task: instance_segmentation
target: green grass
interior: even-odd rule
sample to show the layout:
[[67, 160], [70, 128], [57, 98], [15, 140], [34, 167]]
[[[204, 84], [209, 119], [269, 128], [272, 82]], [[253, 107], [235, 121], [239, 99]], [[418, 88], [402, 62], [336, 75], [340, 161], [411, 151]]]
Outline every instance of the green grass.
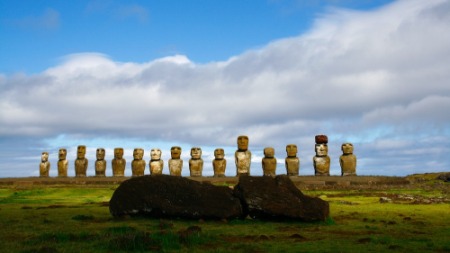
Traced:
[[84, 186], [70, 186], [53, 188], [49, 186], [19, 190], [11, 188], [0, 189], [0, 252], [242, 252], [435, 252], [450, 252], [450, 242], [447, 237], [450, 233], [450, 204], [379, 203], [379, 197], [391, 194], [400, 194], [427, 197], [449, 197], [448, 191], [411, 189], [367, 190], [330, 190], [304, 191], [306, 195], [319, 196], [330, 202], [331, 217], [323, 222], [308, 223], [296, 222], [270, 222], [255, 220], [205, 221], [170, 219], [148, 219], [143, 217], [114, 219], [110, 214], [107, 204], [114, 190], [111, 186], [88, 188]]

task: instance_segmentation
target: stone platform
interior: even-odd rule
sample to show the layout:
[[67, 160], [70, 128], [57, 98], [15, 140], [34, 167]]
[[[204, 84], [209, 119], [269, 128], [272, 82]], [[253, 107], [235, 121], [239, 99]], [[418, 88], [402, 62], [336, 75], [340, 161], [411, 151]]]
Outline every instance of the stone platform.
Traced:
[[[395, 186], [408, 185], [411, 183], [404, 177], [372, 176], [348, 176], [344, 177], [340, 176], [291, 176], [290, 178], [297, 187], [301, 189], [339, 188], [369, 187], [372, 186]], [[114, 185], [118, 185], [125, 180], [129, 179], [131, 177], [82, 177], [78, 178], [74, 177], [61, 178], [55, 177], [46, 178], [34, 177], [30, 177], [26, 178], [0, 178], [0, 188], [7, 188], [11, 187], [16, 188], [25, 188], [39, 186], [39, 185], [46, 186], [82, 185], [91, 186]], [[212, 177], [186, 177], [190, 179], [202, 182], [207, 182], [219, 185], [234, 185], [238, 183], [238, 177], [222, 177], [218, 178]]]

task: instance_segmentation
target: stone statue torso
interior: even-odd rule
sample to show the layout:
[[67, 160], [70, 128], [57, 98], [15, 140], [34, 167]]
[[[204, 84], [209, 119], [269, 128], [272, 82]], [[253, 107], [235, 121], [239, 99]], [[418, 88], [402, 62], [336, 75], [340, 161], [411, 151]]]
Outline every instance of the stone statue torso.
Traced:
[[286, 171], [288, 176], [295, 176], [299, 175], [299, 173], [300, 161], [298, 157], [286, 157], [285, 161]]
[[328, 156], [319, 156], [321, 157], [315, 156], [313, 159], [314, 166], [315, 170], [315, 175], [322, 176], [329, 176], [330, 162], [330, 157]]
[[211, 163], [213, 163], [214, 175], [216, 177], [224, 177], [225, 175], [226, 164], [226, 160], [224, 159], [219, 159], [221, 160], [216, 159]]
[[151, 160], [149, 164], [150, 168], [150, 174], [153, 175], [161, 175], [163, 171], [163, 164], [164, 166], [163, 160]]
[[341, 168], [342, 176], [345, 176], [356, 175], [356, 169], [357, 161], [356, 156], [352, 154], [347, 154], [349, 155], [341, 155], [340, 158], [340, 164]]
[[75, 161], [75, 173], [77, 177], [79, 176], [83, 177], [86, 176], [87, 169], [88, 165], [88, 159], [84, 158], [77, 158]]
[[239, 150], [235, 152], [236, 167], [237, 171], [237, 175], [248, 175], [250, 174], [251, 156], [251, 152], [247, 150], [245, 151], [239, 151]]
[[96, 160], [95, 165], [95, 170], [96, 176], [105, 176], [106, 168], [106, 160]]
[[200, 177], [202, 176], [203, 164], [203, 160], [201, 159], [190, 159], [189, 162], [190, 176], [193, 177]]
[[61, 177], [67, 177], [68, 165], [68, 161], [66, 160], [59, 160], [58, 163], [58, 176]]
[[40, 177], [49, 177], [50, 166], [50, 162], [46, 161], [47, 162], [41, 162], [40, 165]]
[[177, 176], [181, 176], [182, 169], [183, 165], [183, 160], [181, 159], [170, 159], [169, 162], [169, 167], [170, 175]]
[[113, 176], [124, 176], [125, 168], [126, 164], [126, 160], [122, 158], [122, 159], [113, 158], [112, 162]]
[[133, 160], [132, 163], [132, 175], [135, 176], [143, 176], [145, 171], [146, 163], [144, 160]]
[[266, 176], [270, 176], [274, 177], [276, 174], [277, 161], [276, 158], [268, 158], [266, 157], [262, 159], [263, 175]]

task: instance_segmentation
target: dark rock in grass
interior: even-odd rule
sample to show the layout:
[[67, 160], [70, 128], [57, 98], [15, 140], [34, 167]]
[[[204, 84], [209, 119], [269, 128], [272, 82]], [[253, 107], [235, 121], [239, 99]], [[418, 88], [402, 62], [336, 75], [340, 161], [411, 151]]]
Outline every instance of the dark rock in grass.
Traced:
[[226, 219], [242, 217], [242, 211], [240, 200], [233, 195], [233, 191], [229, 188], [224, 186], [215, 186], [211, 184], [194, 181], [186, 178], [164, 175], [152, 175], [132, 178], [123, 182], [115, 191], [110, 201], [110, 212], [113, 216], [136, 215], [144, 215], [154, 217], [165, 217], [195, 219]]
[[234, 194], [241, 199], [243, 207], [244, 214], [248, 214], [251, 218], [277, 220], [292, 219], [304, 221], [324, 221], [329, 215], [329, 203], [319, 198], [315, 198], [304, 195], [292, 182], [287, 175], [279, 175], [274, 178], [270, 177], [261, 177], [241, 176], [238, 183], [234, 189]]
[[37, 250], [33, 250], [33, 252], [40, 253], [58, 253], [59, 251], [55, 248], [47, 246], [45, 246], [41, 247], [41, 248]]
[[445, 182], [450, 182], [450, 173], [441, 173], [443, 174], [438, 174], [440, 175], [436, 178], [439, 180], [443, 180]]

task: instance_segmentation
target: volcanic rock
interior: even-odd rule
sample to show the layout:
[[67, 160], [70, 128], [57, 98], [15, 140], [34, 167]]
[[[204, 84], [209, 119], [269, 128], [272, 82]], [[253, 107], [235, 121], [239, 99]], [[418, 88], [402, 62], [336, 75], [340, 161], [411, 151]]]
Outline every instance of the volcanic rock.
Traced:
[[230, 188], [223, 186], [215, 186], [211, 184], [194, 181], [186, 178], [164, 175], [152, 175], [132, 178], [123, 182], [115, 191], [110, 201], [110, 212], [113, 216], [136, 215], [142, 215], [159, 218], [163, 217], [197, 219], [228, 219], [242, 217], [243, 213], [239, 199], [233, 196], [233, 192]]
[[238, 183], [234, 189], [234, 194], [240, 198], [243, 206], [244, 214], [257, 219], [282, 220], [288, 220], [292, 219], [306, 221], [324, 221], [329, 215], [329, 203], [319, 198], [311, 197], [304, 195], [293, 183], [287, 175], [279, 175], [274, 178], [270, 177], [263, 177], [241, 176]]
[[445, 182], [450, 182], [450, 173], [442, 173], [436, 178], [439, 180], [443, 180]]

